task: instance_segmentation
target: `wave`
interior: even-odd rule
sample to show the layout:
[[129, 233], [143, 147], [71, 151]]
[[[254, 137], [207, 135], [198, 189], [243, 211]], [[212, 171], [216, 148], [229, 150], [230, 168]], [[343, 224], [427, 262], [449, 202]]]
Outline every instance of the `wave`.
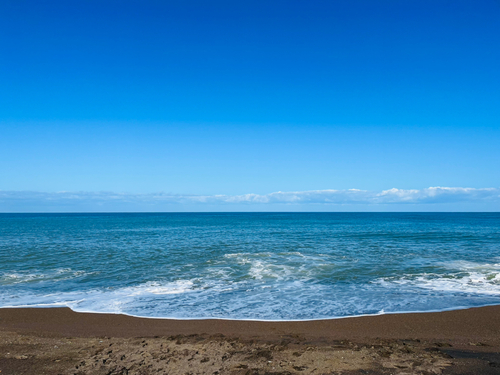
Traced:
[[443, 292], [476, 294], [491, 295], [500, 295], [500, 263], [483, 263], [458, 260], [459, 261], [445, 262], [440, 265], [448, 271], [445, 273], [428, 273], [379, 279], [376, 281], [389, 288], [391, 284], [397, 285]]
[[44, 272], [5, 272], [0, 275], [0, 285], [5, 286], [9, 285], [33, 283], [37, 283], [51, 281], [51, 282], [64, 281], [72, 279], [79, 278], [90, 275], [95, 275], [100, 272], [89, 272], [77, 270], [75, 271], [69, 268], [62, 268]]
[[[322, 319], [396, 312], [439, 311], [500, 303], [500, 263], [493, 262], [487, 263], [464, 261], [444, 262], [432, 268], [435, 272], [405, 274], [354, 281], [355, 269], [343, 268], [342, 261], [352, 266], [352, 261], [332, 256], [311, 256], [297, 252], [283, 255], [263, 252], [255, 254], [247, 253], [230, 254], [204, 263], [203, 267], [186, 266], [186, 272], [179, 272], [176, 279], [156, 279], [124, 285], [114, 286], [99, 275], [67, 268], [53, 270], [43, 273], [31, 272], [3, 273], [0, 280], [5, 287], [0, 292], [0, 307], [41, 306], [65, 306], [79, 312], [119, 313], [145, 317], [185, 319], [211, 318], [269, 320], [299, 320]], [[322, 282], [322, 278], [327, 278], [328, 282]], [[73, 280], [67, 284], [63, 280]]]

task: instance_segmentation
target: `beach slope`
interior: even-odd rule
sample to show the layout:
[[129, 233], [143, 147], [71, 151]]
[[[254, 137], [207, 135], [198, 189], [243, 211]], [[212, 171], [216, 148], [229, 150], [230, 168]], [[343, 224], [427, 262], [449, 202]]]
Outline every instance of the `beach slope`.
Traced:
[[439, 374], [500, 374], [500, 305], [462, 310], [432, 313], [393, 314], [337, 319], [294, 322], [272, 322], [221, 320], [216, 319], [200, 320], [148, 319], [114, 314], [77, 313], [67, 308], [0, 308], [0, 374], [152, 374], [156, 373], [183, 374]]

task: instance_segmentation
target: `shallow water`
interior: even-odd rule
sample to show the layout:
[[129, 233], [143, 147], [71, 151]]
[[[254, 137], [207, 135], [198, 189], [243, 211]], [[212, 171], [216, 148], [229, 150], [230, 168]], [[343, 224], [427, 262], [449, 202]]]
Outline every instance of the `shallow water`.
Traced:
[[410, 311], [435, 311], [500, 303], [500, 213], [192, 213], [167, 213], [163, 214], [0, 214], [0, 306], [67, 306], [77, 311], [124, 313], [146, 317], [259, 319], [268, 320], [298, 320]]

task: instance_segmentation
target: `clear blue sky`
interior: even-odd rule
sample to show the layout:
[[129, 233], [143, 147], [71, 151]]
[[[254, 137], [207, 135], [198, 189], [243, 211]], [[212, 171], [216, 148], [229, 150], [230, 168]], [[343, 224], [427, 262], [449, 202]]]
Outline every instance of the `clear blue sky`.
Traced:
[[[0, 211], [63, 210], [216, 210], [289, 209], [272, 205], [244, 206], [214, 200], [211, 204], [178, 202], [173, 205], [144, 205], [144, 194], [157, 193], [232, 197], [253, 193], [265, 197], [272, 192], [361, 189], [377, 194], [392, 188], [422, 191], [428, 187], [493, 188], [487, 195], [468, 200], [467, 192], [453, 199], [446, 193], [441, 203], [415, 200], [400, 209], [499, 210], [500, 160], [500, 1], [428, 1], [424, 0], [362, 1], [38, 1], [2, 0], [0, 10]], [[129, 193], [136, 205], [101, 203], [112, 198], [99, 196], [101, 208], [96, 206], [94, 193]], [[337, 201], [329, 205], [320, 200], [306, 200], [293, 210], [343, 210]], [[347, 204], [356, 203], [356, 210], [391, 210], [391, 204], [346, 198]], [[77, 206], [67, 199], [63, 206], [45, 204], [62, 199], [56, 192], [87, 193]]]

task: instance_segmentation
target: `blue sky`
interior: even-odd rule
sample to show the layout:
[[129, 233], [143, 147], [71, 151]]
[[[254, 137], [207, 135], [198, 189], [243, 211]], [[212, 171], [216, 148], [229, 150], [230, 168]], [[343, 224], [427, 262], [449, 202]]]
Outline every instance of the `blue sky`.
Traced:
[[240, 2], [218, 1], [4, 1], [0, 2], [0, 160], [0, 212], [61, 211], [365, 211], [498, 211], [500, 207], [500, 3], [496, 1], [265, 1]]

